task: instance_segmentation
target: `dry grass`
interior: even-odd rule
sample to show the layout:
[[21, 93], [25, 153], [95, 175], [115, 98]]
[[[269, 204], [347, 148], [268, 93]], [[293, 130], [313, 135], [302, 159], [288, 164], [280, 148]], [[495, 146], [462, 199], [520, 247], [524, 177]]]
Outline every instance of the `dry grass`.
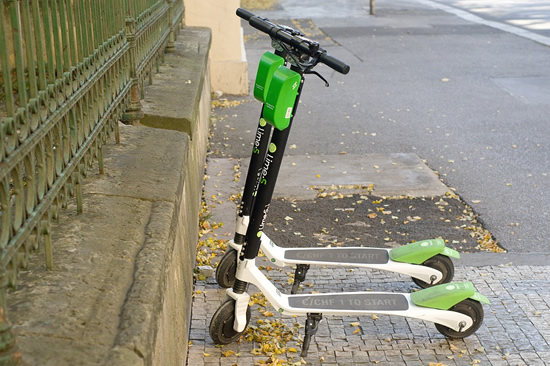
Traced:
[[270, 10], [274, 8], [278, 3], [278, 1], [276, 0], [241, 0], [241, 7], [250, 10]]

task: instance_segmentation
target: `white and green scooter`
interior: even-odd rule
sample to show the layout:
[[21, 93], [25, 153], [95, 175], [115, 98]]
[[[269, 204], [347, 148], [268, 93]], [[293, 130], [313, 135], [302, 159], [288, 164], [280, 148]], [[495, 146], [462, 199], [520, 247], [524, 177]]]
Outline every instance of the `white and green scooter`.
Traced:
[[[447, 247], [442, 239], [433, 239], [407, 244], [401, 247], [392, 249], [361, 247], [333, 248], [284, 248], [277, 245], [263, 232], [260, 241], [262, 251], [272, 264], [282, 267], [296, 265], [295, 275], [291, 293], [297, 293], [300, 283], [304, 281], [310, 265], [355, 266], [394, 272], [410, 276], [416, 284], [423, 288], [450, 282], [454, 275], [454, 266], [451, 258], [459, 258], [459, 252]], [[260, 60], [254, 87], [255, 98], [264, 103], [255, 138], [247, 176], [237, 219], [234, 239], [229, 242], [229, 248], [218, 264], [216, 272], [216, 279], [219, 285], [226, 288], [232, 287], [235, 280], [237, 256], [245, 242], [246, 234], [259, 185], [266, 183], [260, 179], [266, 161], [272, 131], [272, 124], [266, 120], [281, 116], [288, 127], [290, 115], [294, 115], [297, 95], [285, 92], [284, 88], [293, 85], [301, 79], [300, 75], [284, 67], [286, 57], [293, 61], [292, 54], [285, 50], [282, 42], [278, 42], [275, 54], [267, 51]], [[295, 36], [300, 33], [286, 27], [284, 31]], [[305, 65], [304, 73], [313, 73], [310, 65]]]
[[[226, 298], [211, 319], [209, 330], [212, 340], [218, 344], [228, 344], [238, 339], [246, 328], [250, 320], [249, 296], [247, 292], [249, 284], [253, 284], [259, 289], [278, 312], [284, 315], [306, 315], [305, 333], [301, 356], [306, 356], [312, 336], [316, 333], [322, 315], [361, 315], [378, 314], [395, 315], [426, 320], [435, 323], [438, 330], [447, 337], [462, 338], [473, 334], [483, 323], [483, 303], [488, 304], [487, 298], [476, 292], [472, 283], [468, 282], [440, 284], [412, 293], [360, 292], [345, 292], [318, 294], [282, 294], [257, 267], [256, 262], [260, 247], [270, 253], [273, 263], [286, 264], [303, 262], [333, 264], [346, 259], [346, 265], [358, 266], [361, 260], [371, 262], [370, 258], [376, 258], [376, 249], [350, 248], [326, 249], [297, 249], [269, 252], [269, 248], [275, 248], [265, 236], [263, 230], [297, 104], [304, 81], [304, 75], [314, 73], [312, 69], [320, 62], [345, 75], [350, 70], [348, 65], [330, 56], [319, 45], [287, 27], [276, 25], [243, 9], [237, 9], [237, 15], [249, 21], [250, 25], [270, 35], [275, 49], [291, 66], [287, 68], [282, 65], [275, 67], [270, 83], [266, 86], [264, 106], [262, 116], [273, 129], [271, 138], [261, 169], [250, 171], [254, 174], [259, 171], [259, 176], [250, 178], [258, 182], [242, 246], [235, 248], [235, 277], [232, 288], [228, 288]], [[382, 250], [387, 259], [386, 263], [372, 263], [369, 267], [386, 266], [392, 261], [395, 267], [419, 266], [438, 256], [456, 255], [436, 239], [412, 244], [393, 250]], [[418, 276], [429, 285], [433, 285], [433, 278]], [[431, 251], [440, 251], [434, 256], [428, 256]], [[399, 273], [412, 273], [405, 270], [398, 269]], [[227, 268], [232, 264], [228, 261]]]

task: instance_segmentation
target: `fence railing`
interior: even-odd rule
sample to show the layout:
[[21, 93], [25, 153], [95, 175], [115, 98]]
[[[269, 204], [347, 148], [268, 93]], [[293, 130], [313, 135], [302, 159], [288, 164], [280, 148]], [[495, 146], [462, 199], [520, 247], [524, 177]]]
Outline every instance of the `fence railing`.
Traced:
[[96, 161], [99, 171], [103, 171], [102, 147], [109, 135], [114, 134], [118, 142], [118, 121], [132, 122], [141, 116], [139, 97], [145, 80], [151, 77], [153, 67], [157, 66], [165, 48], [171, 46], [183, 17], [184, 0], [0, 0], [0, 286], [0, 364], [17, 364], [18, 358], [14, 345], [14, 338], [6, 313], [6, 289], [17, 285], [18, 271], [27, 266], [31, 252], [43, 245], [46, 268], [52, 268], [54, 248], [51, 238], [52, 222], [57, 221], [59, 210], [67, 206], [68, 200], [75, 196], [77, 211], [82, 212], [82, 180]]

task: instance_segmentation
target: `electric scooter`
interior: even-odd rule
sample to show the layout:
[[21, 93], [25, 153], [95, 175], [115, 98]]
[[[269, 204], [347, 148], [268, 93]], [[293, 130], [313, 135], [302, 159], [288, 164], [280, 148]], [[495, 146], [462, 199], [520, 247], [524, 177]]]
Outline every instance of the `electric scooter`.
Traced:
[[473, 284], [468, 282], [440, 284], [413, 293], [351, 292], [298, 295], [283, 295], [257, 267], [255, 261], [260, 248], [266, 219], [293, 119], [304, 82], [304, 75], [314, 73], [312, 69], [320, 62], [343, 74], [349, 73], [349, 66], [331, 56], [315, 42], [289, 31], [288, 27], [276, 25], [243, 9], [237, 9], [237, 15], [248, 21], [250, 25], [270, 35], [274, 47], [289, 64], [290, 68], [280, 66], [275, 68], [267, 92], [263, 110], [263, 118], [274, 127], [255, 193], [255, 199], [246, 232], [244, 242], [237, 257], [235, 280], [232, 288], [227, 289], [225, 300], [212, 317], [209, 328], [211, 339], [218, 344], [228, 344], [238, 339], [246, 329], [251, 316], [247, 291], [249, 284], [253, 284], [260, 290], [279, 313], [287, 315], [307, 315], [301, 356], [306, 357], [312, 336], [316, 333], [322, 315], [363, 315], [378, 314], [395, 315], [426, 320], [435, 323], [439, 332], [450, 338], [464, 338], [474, 333], [483, 323], [483, 303], [490, 303], [486, 297], [475, 291]]
[[[300, 283], [304, 281], [310, 265], [354, 266], [389, 271], [410, 276], [419, 287], [423, 288], [450, 282], [454, 275], [454, 266], [451, 258], [460, 258], [459, 252], [447, 247], [442, 239], [431, 239], [407, 244], [394, 249], [360, 247], [334, 248], [283, 248], [275, 244], [263, 231], [260, 238], [262, 251], [272, 264], [282, 267], [296, 265], [294, 280], [291, 290], [291, 294], [297, 293]], [[228, 242], [229, 248], [219, 262], [216, 271], [216, 281], [221, 287], [228, 288], [233, 286], [235, 279], [237, 256], [244, 243], [257, 189], [261, 181], [260, 179], [272, 132], [272, 126], [264, 117], [265, 103], [275, 71], [285, 64], [285, 53], [288, 58], [298, 57], [288, 53], [280, 43], [276, 45], [275, 54], [267, 51], [260, 60], [254, 86], [254, 97], [264, 104], [257, 128], [247, 175], [237, 218], [234, 239]], [[305, 41], [304, 34], [291, 28], [278, 25], [288, 34]], [[328, 82], [319, 74], [311, 69], [306, 63], [302, 68], [305, 74], [314, 74], [321, 78], [328, 87]], [[301, 61], [296, 58], [295, 63]]]

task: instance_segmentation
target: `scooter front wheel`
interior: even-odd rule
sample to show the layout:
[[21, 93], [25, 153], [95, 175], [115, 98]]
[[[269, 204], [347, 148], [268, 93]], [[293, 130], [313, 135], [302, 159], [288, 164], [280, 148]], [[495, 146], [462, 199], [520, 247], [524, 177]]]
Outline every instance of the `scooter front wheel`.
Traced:
[[412, 278], [413, 282], [423, 289], [431, 287], [437, 285], [451, 282], [454, 276], [454, 265], [452, 261], [449, 257], [444, 255], [439, 254], [425, 261], [422, 265], [432, 268], [441, 272], [442, 273], [442, 277], [440, 281], [433, 283], [428, 283], [416, 278]]
[[219, 262], [216, 271], [216, 280], [219, 285], [224, 288], [228, 288], [232, 287], [234, 283], [236, 278], [237, 256], [237, 251], [229, 246], [227, 251]]
[[[233, 327], [234, 326], [235, 312], [235, 300], [231, 299], [221, 305], [212, 317], [210, 324], [209, 331], [211, 339], [217, 344], [228, 344], [238, 340], [240, 336], [244, 333], [244, 331], [240, 332], [235, 331]], [[247, 327], [251, 317], [251, 312], [249, 307], [247, 307], [246, 318], [246, 327]]]
[[448, 310], [454, 311], [468, 316], [472, 318], [473, 322], [472, 326], [463, 332], [457, 331], [447, 327], [440, 324], [435, 324], [438, 331], [446, 337], [449, 338], [461, 339], [469, 336], [475, 333], [479, 328], [483, 322], [484, 316], [483, 307], [481, 303], [477, 301], [470, 299], [466, 299], [455, 305]]

